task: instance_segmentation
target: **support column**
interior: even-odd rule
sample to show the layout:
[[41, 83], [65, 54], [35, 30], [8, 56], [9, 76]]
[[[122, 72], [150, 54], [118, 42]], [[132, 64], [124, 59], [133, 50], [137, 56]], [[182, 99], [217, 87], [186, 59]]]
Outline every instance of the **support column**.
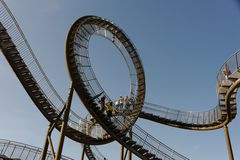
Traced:
[[84, 151], [85, 145], [83, 145], [82, 153], [81, 158], [81, 160], [84, 160], [84, 154], [85, 152]]
[[46, 134], [44, 146], [41, 154], [41, 160], [45, 160], [46, 158], [47, 153], [49, 144], [48, 138], [50, 133], [49, 132], [51, 127], [51, 123], [50, 122], [47, 130], [47, 134]]
[[124, 160], [124, 147], [125, 146], [121, 145], [120, 154], [120, 160]]
[[228, 128], [226, 125], [222, 128], [224, 128], [224, 131], [226, 143], [227, 147], [229, 160], [234, 160], [232, 149], [231, 144], [229, 133]]
[[73, 94], [73, 85], [71, 81], [69, 92], [68, 94], [68, 98], [67, 101], [65, 105], [66, 105], [66, 109], [64, 115], [62, 124], [61, 129], [59, 140], [58, 148], [56, 154], [55, 160], [60, 160], [62, 152], [65, 136], [65, 132], [67, 125], [67, 121], [68, 123], [69, 116], [71, 105]]
[[[129, 149], [128, 152], [128, 160], [132, 160], [132, 153]], [[129, 135], [129, 139], [130, 137], [132, 141], [132, 130], [130, 128]]]

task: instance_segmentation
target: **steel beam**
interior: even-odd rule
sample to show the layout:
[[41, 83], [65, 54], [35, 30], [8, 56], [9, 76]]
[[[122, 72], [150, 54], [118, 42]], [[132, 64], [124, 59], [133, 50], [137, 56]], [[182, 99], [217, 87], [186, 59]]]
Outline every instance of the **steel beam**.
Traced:
[[67, 125], [69, 117], [69, 116], [71, 105], [73, 95], [73, 91], [74, 91], [72, 82], [71, 82], [69, 90], [68, 97], [66, 104], [65, 103], [66, 108], [63, 118], [63, 120], [60, 133], [58, 148], [56, 154], [55, 160], [60, 160], [61, 156], [64, 143], [65, 136], [65, 132]]
[[226, 125], [222, 128], [224, 128], [224, 131], [226, 143], [227, 147], [229, 160], [234, 160], [234, 158], [232, 148], [229, 134], [228, 127]]

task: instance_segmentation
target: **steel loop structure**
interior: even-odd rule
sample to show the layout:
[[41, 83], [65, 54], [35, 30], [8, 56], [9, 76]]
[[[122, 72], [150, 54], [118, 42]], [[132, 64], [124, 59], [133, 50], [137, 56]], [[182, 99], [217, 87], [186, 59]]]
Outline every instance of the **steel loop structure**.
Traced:
[[[16, 75], [31, 99], [43, 115], [50, 123], [48, 131], [49, 136], [54, 128], [58, 129], [63, 137], [66, 136], [75, 141], [83, 144], [85, 152], [89, 159], [106, 159], [97, 149], [89, 145], [99, 145], [109, 143], [115, 140], [130, 151], [140, 158], [145, 160], [149, 159], [154, 160], [189, 160], [187, 158], [156, 139], [135, 123], [138, 117], [174, 127], [193, 130], [211, 130], [223, 127], [227, 132], [227, 124], [233, 120], [237, 114], [236, 99], [237, 90], [240, 85], [240, 75], [239, 71], [240, 63], [240, 53], [236, 52], [223, 64], [217, 76], [217, 93], [218, 101], [216, 106], [208, 111], [198, 112], [182, 111], [151, 103], [145, 101], [145, 78], [144, 71], [139, 54], [135, 46], [122, 29], [112, 22], [103, 18], [95, 16], [88, 16], [82, 17], [75, 21], [71, 27], [67, 36], [65, 51], [67, 66], [71, 82], [70, 83], [69, 95], [67, 100], [62, 99], [52, 85], [41, 67], [17, 22], [3, 0], [0, 0], [0, 48]], [[89, 49], [89, 42], [92, 36], [100, 36], [110, 41], [119, 51], [127, 65], [130, 82], [130, 89], [128, 97], [131, 101], [131, 110], [114, 114], [110, 119], [100, 108], [98, 104], [100, 96], [105, 96], [107, 101], [113, 101], [108, 93], [104, 91], [95, 74], [91, 64]], [[70, 109], [73, 91], [75, 91], [82, 102], [90, 114], [83, 118]], [[51, 141], [48, 135], [41, 159], [47, 159], [47, 148], [50, 143], [53, 159], [60, 159], [61, 153], [61, 148], [56, 155], [52, 146]], [[62, 148], [64, 138], [58, 143]], [[37, 151], [33, 153], [37, 156]], [[0, 144], [4, 148], [5, 146]]]
[[[141, 112], [142, 107], [144, 103], [145, 91], [145, 79], [143, 67], [139, 56], [136, 49], [131, 41], [122, 30], [111, 21], [95, 16], [85, 16], [77, 20], [71, 27], [68, 34], [66, 42], [66, 59], [69, 72], [74, 88], [82, 102], [94, 118], [108, 133], [112, 137], [129, 150], [142, 159], [173, 159], [173, 155], [178, 159], [186, 159], [185, 157], [179, 154], [173, 154], [176, 151], [170, 150], [168, 154], [168, 148], [141, 128], [134, 124]], [[107, 94], [102, 88], [97, 79], [93, 71], [90, 61], [88, 49], [88, 44], [91, 37], [96, 34], [104, 37], [112, 42], [118, 49], [122, 55], [128, 67], [131, 81], [130, 86], [130, 93], [129, 98], [135, 100], [131, 112], [114, 115], [111, 120], [102, 112], [98, 106], [98, 102], [100, 99], [95, 97], [101, 93], [106, 96], [108, 101], [112, 101]], [[130, 139], [127, 135], [127, 131], [131, 129], [132, 136]]]
[[[142, 64], [136, 49], [133, 44], [128, 37], [124, 34], [122, 30], [111, 22], [102, 18], [94, 16], [87, 16], [79, 19], [73, 24], [69, 32], [66, 43], [66, 59], [70, 75], [73, 81], [75, 90], [78, 94], [85, 105], [85, 106], [89, 105], [89, 101], [86, 101], [85, 94], [80, 94], [83, 88], [88, 91], [90, 96], [88, 100], [92, 99], [101, 93], [107, 97], [107, 101], [112, 101], [102, 88], [97, 79], [93, 71], [90, 61], [88, 49], [88, 43], [91, 36], [96, 34], [106, 38], [107, 39], [112, 41], [119, 50], [128, 66], [131, 83], [130, 84], [130, 93], [129, 97], [134, 100], [134, 106], [133, 110], [129, 115], [123, 115], [128, 117], [128, 121], [123, 123], [124, 119], [122, 115], [116, 116], [114, 120], [115, 125], [119, 127], [118, 129], [124, 132], [126, 130], [127, 130], [134, 124], [140, 113], [144, 102], [145, 94], [145, 78]], [[98, 104], [99, 98], [95, 98], [93, 102]]]

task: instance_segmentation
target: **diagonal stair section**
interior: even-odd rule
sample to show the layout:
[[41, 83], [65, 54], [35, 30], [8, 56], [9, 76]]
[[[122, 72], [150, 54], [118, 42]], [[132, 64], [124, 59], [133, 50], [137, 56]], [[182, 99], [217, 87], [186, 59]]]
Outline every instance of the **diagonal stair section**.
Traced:
[[[6, 5], [3, 0], [0, 0], [0, 48], [2, 52], [23, 86], [26, 91], [33, 101], [34, 103], [49, 122], [55, 122], [60, 112], [64, 106], [64, 101], [58, 94], [46, 76], [41, 67], [21, 30], [14, 17]], [[75, 113], [71, 111], [68, 124], [66, 131], [66, 136], [74, 140], [82, 143], [97, 144], [103, 144], [108, 143], [113, 140], [109, 138], [95, 138], [90, 135], [86, 135], [79, 124], [79, 121], [84, 122], [84, 120]], [[56, 123], [56, 128], [60, 129], [62, 123], [61, 117]]]

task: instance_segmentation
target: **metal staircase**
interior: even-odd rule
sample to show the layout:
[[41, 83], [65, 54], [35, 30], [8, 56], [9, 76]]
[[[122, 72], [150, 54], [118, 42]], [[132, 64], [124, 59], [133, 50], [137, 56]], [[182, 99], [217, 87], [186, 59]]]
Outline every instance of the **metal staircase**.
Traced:
[[[14, 17], [6, 5], [3, 0], [0, 0], [0, 48], [16, 75], [26, 91], [40, 111], [46, 118], [50, 122], [56, 122], [56, 128], [60, 129], [62, 122], [62, 117], [58, 117], [65, 104], [64, 100], [60, 97], [50, 82], [42, 69], [25, 37], [17, 23]], [[84, 143], [95, 144], [104, 144], [114, 141], [108, 137], [106, 138], [95, 137], [91, 135], [87, 135], [84, 131], [82, 126], [85, 126], [87, 122], [71, 110], [71, 115], [69, 118], [68, 125], [66, 131], [66, 135], [70, 138], [78, 142]], [[83, 122], [80, 127], [79, 121]]]
[[[50, 122], [55, 122], [60, 112], [60, 111], [55, 109], [55, 107], [47, 97], [44, 93], [42, 89], [39, 85], [40, 81], [36, 80], [18, 51], [12, 40], [8, 34], [6, 30], [0, 22], [0, 47], [3, 53], [20, 81], [30, 97], [41, 112], [48, 120]], [[67, 136], [76, 141], [84, 142], [86, 141], [90, 143], [97, 144], [101, 143], [101, 141], [91, 137], [81, 132], [80, 132], [69, 126], [68, 126], [66, 130]], [[56, 122], [58, 123], [57, 124], [56, 126], [59, 130], [61, 123], [61, 119]], [[108, 140], [103, 143], [110, 141]], [[33, 74], [37, 74], [39, 73], [35, 73]]]
[[[240, 74], [239, 70], [240, 58], [239, 59], [240, 52], [238, 51], [231, 56], [223, 65], [219, 71], [217, 78], [217, 93], [218, 101], [216, 107], [208, 111], [202, 112], [196, 112], [182, 111], [151, 103], [145, 102], [143, 109], [140, 115], [141, 118], [147, 119], [158, 123], [162, 123], [174, 127], [181, 128], [193, 130], [208, 130], [221, 128], [235, 118], [237, 111], [236, 97], [238, 88], [237, 84], [240, 79]], [[226, 66], [232, 66], [228, 68], [229, 75], [224, 75], [222, 71], [226, 70]], [[231, 89], [232, 86], [235, 86], [234, 90], [231, 93], [230, 98], [226, 95]], [[227, 99], [225, 98], [229, 98], [229, 105], [226, 103]]]
[[[165, 153], [162, 149], [159, 141], [134, 124], [141, 110], [145, 95], [145, 81], [143, 69], [141, 65], [141, 61], [135, 48], [128, 37], [115, 25], [109, 21], [96, 16], [85, 16], [77, 20], [72, 26], [69, 32], [66, 42], [66, 59], [71, 79], [73, 82], [73, 87], [86, 108], [87, 108], [89, 112], [111, 137], [116, 140], [125, 147], [140, 158], [145, 160], [150, 159], [156, 160], [160, 159], [188, 159], [172, 150]], [[111, 41], [116, 46], [123, 56], [127, 64], [129, 70], [129, 74], [131, 78], [131, 87], [130, 95], [135, 101], [133, 109], [131, 113], [127, 115], [117, 116], [113, 116], [110, 120], [100, 109], [98, 105], [99, 98], [93, 99], [100, 93], [106, 96], [108, 101], [112, 101], [111, 100], [101, 87], [91, 67], [88, 50], [88, 44], [90, 37], [94, 34], [101, 36]], [[132, 139], [126, 136], [129, 129], [132, 129]], [[116, 37], [114, 41], [112, 41], [112, 37]], [[175, 157], [173, 158], [172, 152], [174, 152]]]

